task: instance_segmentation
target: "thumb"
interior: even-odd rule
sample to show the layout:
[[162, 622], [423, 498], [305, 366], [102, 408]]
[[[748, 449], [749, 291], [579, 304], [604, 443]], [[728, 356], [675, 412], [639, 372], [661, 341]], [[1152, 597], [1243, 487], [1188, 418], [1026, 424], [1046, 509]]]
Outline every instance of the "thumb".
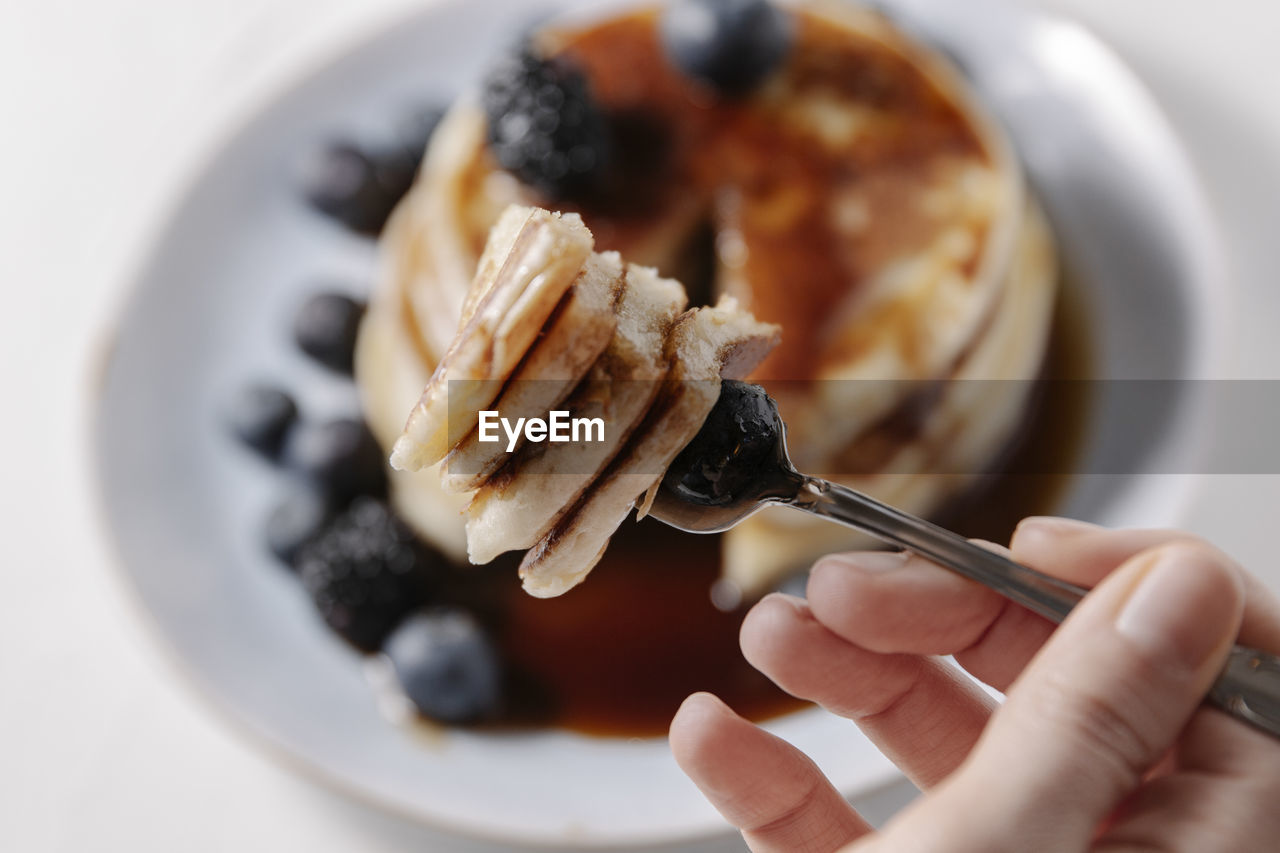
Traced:
[[955, 795], [967, 800], [959, 813], [984, 817], [987, 826], [1003, 828], [1029, 841], [1054, 840], [1040, 849], [1086, 844], [1102, 821], [1169, 749], [1210, 688], [1240, 627], [1244, 595], [1239, 576], [1226, 556], [1204, 544], [1181, 542], [1142, 552], [1119, 567], [1081, 602], [1020, 676], [963, 769], [953, 778]]

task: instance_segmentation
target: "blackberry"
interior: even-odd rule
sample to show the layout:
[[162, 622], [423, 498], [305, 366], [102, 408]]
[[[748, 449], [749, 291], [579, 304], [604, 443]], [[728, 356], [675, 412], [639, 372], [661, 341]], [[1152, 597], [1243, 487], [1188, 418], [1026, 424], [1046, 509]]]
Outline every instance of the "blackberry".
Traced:
[[354, 352], [360, 323], [365, 310], [365, 305], [343, 294], [327, 292], [312, 295], [301, 307], [294, 320], [294, 339], [301, 350], [321, 364], [341, 374], [351, 375], [354, 364]]
[[226, 416], [229, 428], [243, 443], [270, 459], [276, 459], [279, 455], [287, 435], [298, 416], [298, 407], [291, 396], [279, 388], [258, 384], [252, 384], [242, 388], [229, 403]]
[[612, 149], [607, 119], [592, 98], [586, 76], [563, 59], [542, 59], [524, 47], [501, 60], [486, 77], [481, 100], [488, 120], [488, 141], [501, 166], [549, 199], [581, 198], [591, 192], [608, 166]]
[[425, 602], [441, 558], [423, 546], [383, 502], [370, 498], [360, 498], [323, 528], [297, 555], [297, 572], [325, 623], [360, 651], [375, 652], [404, 616]]

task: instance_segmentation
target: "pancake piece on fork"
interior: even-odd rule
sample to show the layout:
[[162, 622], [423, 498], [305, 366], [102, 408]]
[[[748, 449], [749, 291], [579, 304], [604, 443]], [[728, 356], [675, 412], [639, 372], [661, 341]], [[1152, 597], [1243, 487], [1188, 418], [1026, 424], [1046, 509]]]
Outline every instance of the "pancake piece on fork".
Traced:
[[[561, 404], [610, 343], [618, 324], [617, 307], [626, 285], [625, 271], [618, 253], [602, 253], [589, 257], [583, 270], [552, 316], [492, 407], [508, 419], [541, 417]], [[478, 488], [508, 460], [506, 442], [480, 442], [478, 430], [474, 430], [447, 454], [442, 484], [449, 492], [467, 492]]]
[[[502, 214], [480, 259], [464, 307], [458, 333], [443, 356], [394, 447], [390, 460], [394, 468], [414, 471], [437, 462], [476, 426], [479, 411], [492, 403], [582, 269], [593, 249], [593, 237], [576, 214], [555, 214], [545, 210], [512, 206]], [[451, 400], [451, 386], [461, 394]]]
[[632, 266], [627, 267], [626, 286], [618, 307], [618, 325], [607, 348], [566, 402], [565, 408], [576, 415], [601, 416], [605, 422], [604, 440], [528, 445], [515, 453], [503, 468], [481, 486], [467, 510], [467, 538], [471, 562], [486, 563], [505, 551], [531, 548], [576, 501], [619, 450], [650, 409], [668, 369], [665, 340], [688, 299], [682, 286], [676, 281], [659, 277], [654, 269]]
[[[740, 379], [754, 369], [778, 342], [780, 329], [775, 325], [762, 323], [740, 308], [736, 300], [725, 297], [714, 307], [695, 308], [685, 313], [676, 324], [667, 347], [671, 368], [662, 390], [641, 427], [573, 509], [525, 555], [519, 570], [525, 591], [537, 597], [557, 597], [581, 582], [602, 557], [609, 541], [635, 505], [659, 483], [668, 466], [697, 433], [719, 397], [721, 378]], [[648, 500], [642, 503], [640, 515], [647, 509]]]

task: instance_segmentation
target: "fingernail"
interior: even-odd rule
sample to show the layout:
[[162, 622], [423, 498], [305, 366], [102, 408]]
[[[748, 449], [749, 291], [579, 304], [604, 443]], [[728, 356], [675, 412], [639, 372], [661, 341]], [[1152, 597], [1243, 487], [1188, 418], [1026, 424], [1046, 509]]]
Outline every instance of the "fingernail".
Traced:
[[907, 551], [868, 551], [844, 553], [824, 558], [819, 562], [829, 562], [844, 567], [852, 568], [867, 573], [885, 573], [900, 568], [908, 562], [912, 555]]
[[699, 691], [690, 695], [682, 702], [682, 706], [700, 707], [709, 711], [734, 714], [733, 710], [719, 697], [711, 692]]
[[1149, 567], [1130, 592], [1115, 620], [1116, 631], [1155, 657], [1177, 663], [1191, 670], [1197, 670], [1228, 641], [1227, 632], [1234, 634], [1233, 611], [1238, 610], [1239, 594], [1224, 581], [1224, 574], [1209, 562], [1208, 556], [1194, 549], [1174, 546], [1163, 549], [1153, 557]]
[[771, 592], [763, 597], [757, 604], [757, 606], [763, 605], [767, 602], [775, 601], [780, 603], [784, 603], [797, 612], [804, 612], [807, 608], [807, 602], [803, 598], [785, 593], [779, 592]]
[[1075, 535], [1100, 530], [1097, 525], [1073, 519], [1059, 517], [1041, 516], [1026, 517], [1017, 525], [1014, 536], [1029, 534], [1033, 535], [1052, 536]]

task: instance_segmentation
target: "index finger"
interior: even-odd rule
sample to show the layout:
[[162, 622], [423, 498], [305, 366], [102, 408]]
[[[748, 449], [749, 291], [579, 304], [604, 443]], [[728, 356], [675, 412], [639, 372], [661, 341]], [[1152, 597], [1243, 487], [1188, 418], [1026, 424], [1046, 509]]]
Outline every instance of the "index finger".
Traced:
[[[1199, 537], [1180, 531], [1153, 529], [1111, 530], [1093, 525], [1062, 519], [1033, 517], [1024, 520], [1015, 531], [1010, 547], [1013, 558], [1045, 573], [1091, 587], [1121, 564], [1140, 552], [1178, 541], [1189, 541], [1222, 552]], [[1245, 594], [1244, 618], [1239, 637], [1239, 643], [1280, 653], [1280, 602], [1267, 586], [1224, 554], [1223, 560], [1243, 582]]]
[[[811, 575], [808, 598], [816, 620], [847, 641], [881, 653], [950, 654], [974, 676], [998, 689], [1005, 690], [1053, 631], [1054, 624], [1002, 598], [986, 588], [944, 570], [922, 558], [913, 557], [891, 572], [880, 571], [855, 553], [824, 558]], [[1013, 535], [1011, 557], [1038, 570], [1090, 588], [1126, 560], [1143, 551], [1175, 541], [1196, 539], [1178, 531], [1146, 530], [1117, 531], [1067, 519], [1033, 518], [1025, 520]], [[1266, 648], [1280, 645], [1280, 605], [1258, 581], [1232, 564], [1246, 584], [1247, 604], [1241, 642]]]

